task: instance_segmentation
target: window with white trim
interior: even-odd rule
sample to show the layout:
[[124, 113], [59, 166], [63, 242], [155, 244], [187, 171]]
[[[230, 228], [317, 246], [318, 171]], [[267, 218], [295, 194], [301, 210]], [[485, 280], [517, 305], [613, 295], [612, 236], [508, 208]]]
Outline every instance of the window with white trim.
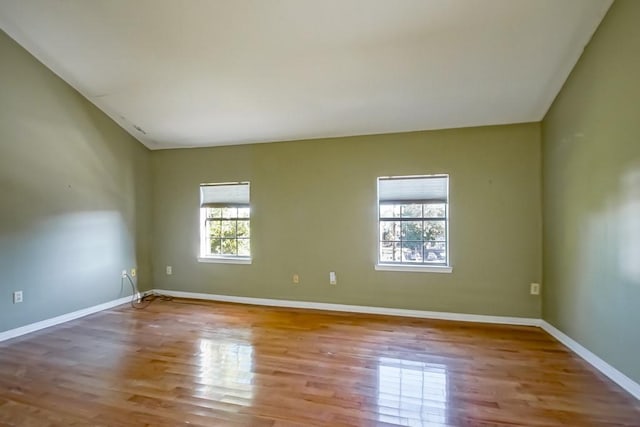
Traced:
[[378, 178], [378, 265], [449, 267], [448, 221], [449, 215], [448, 190], [448, 175], [431, 175], [429, 176], [412, 176], [382, 177]]
[[250, 186], [248, 182], [200, 184], [200, 258], [215, 260], [250, 260], [251, 253], [250, 236]]

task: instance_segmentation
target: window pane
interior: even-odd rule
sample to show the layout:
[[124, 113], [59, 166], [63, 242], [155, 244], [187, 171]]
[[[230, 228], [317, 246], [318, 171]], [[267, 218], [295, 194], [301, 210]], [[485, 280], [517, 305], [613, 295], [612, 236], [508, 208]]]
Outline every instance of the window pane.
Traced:
[[238, 214], [238, 209], [235, 207], [226, 207], [222, 208], [222, 217], [225, 218], [237, 218]]
[[380, 261], [383, 262], [392, 262], [394, 259], [394, 244], [390, 242], [380, 242]]
[[446, 242], [425, 242], [424, 249], [424, 262], [441, 263], [446, 263]]
[[401, 221], [380, 221], [380, 241], [400, 241], [401, 229]]
[[237, 221], [237, 236], [240, 237], [249, 237], [250, 235], [250, 221], [246, 220], [241, 220]]
[[221, 240], [219, 239], [211, 239], [210, 242], [210, 253], [215, 255], [217, 254], [221, 254]]
[[226, 220], [221, 221], [222, 227], [222, 237], [226, 237], [228, 238], [235, 237], [236, 235], [236, 221]]
[[241, 218], [249, 218], [250, 216], [250, 209], [249, 207], [246, 207], [242, 208], [238, 208], [238, 217]]
[[446, 218], [446, 204], [424, 204], [424, 218]]
[[402, 242], [402, 262], [422, 262], [422, 241], [415, 242], [417, 241], [410, 242]]
[[222, 209], [220, 208], [206, 208], [206, 214], [208, 218], [221, 218], [222, 213]]
[[404, 218], [418, 218], [422, 217], [422, 204], [404, 204], [402, 205], [401, 206], [401, 216]]
[[402, 240], [422, 241], [423, 239], [422, 221], [403, 221], [402, 224]]
[[383, 218], [399, 218], [400, 216], [400, 205], [390, 204], [380, 204], [380, 217]]
[[222, 254], [236, 255], [237, 253], [237, 241], [234, 239], [222, 239]]
[[221, 221], [217, 220], [211, 220], [213, 221], [208, 221], [208, 229], [209, 235], [213, 238], [217, 237], [221, 237]]
[[238, 255], [243, 256], [249, 256], [250, 254], [250, 240], [248, 239], [238, 239], [237, 243], [238, 247]]
[[446, 221], [424, 221], [424, 240], [446, 240]]

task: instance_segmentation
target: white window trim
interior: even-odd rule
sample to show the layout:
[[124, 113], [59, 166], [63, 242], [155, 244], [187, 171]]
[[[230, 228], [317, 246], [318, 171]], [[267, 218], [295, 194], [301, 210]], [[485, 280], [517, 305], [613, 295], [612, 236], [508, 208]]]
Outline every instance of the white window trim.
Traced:
[[208, 256], [210, 257], [198, 256], [198, 262], [203, 263], [211, 263], [234, 264], [252, 264], [252, 258], [248, 257], [221, 257], [223, 256], [218, 257]]
[[386, 271], [409, 272], [432, 273], [452, 273], [452, 266], [419, 265], [396, 264], [375, 264], [375, 271]]

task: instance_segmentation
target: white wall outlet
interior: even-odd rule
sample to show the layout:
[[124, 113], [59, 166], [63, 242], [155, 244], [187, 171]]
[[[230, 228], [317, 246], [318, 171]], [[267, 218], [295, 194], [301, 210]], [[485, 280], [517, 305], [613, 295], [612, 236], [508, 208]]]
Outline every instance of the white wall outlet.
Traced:
[[23, 301], [23, 291], [14, 291], [13, 294], [13, 303], [15, 304], [24, 302]]
[[539, 295], [540, 293], [540, 284], [538, 283], [531, 283], [530, 286], [530, 294], [533, 295]]
[[133, 277], [135, 277], [137, 273], [137, 271], [135, 267], [133, 268], [131, 268], [130, 272], [130, 276]]
[[297, 284], [299, 284], [300, 280], [300, 278], [298, 274], [293, 274], [292, 279], [292, 283]]
[[329, 275], [329, 282], [331, 285], [335, 285], [337, 284], [337, 280], [336, 273], [334, 272], [330, 272]]
[[121, 277], [124, 278], [122, 279], [127, 278], [127, 270], [122, 270]]
[[172, 266], [168, 265], [166, 267], [166, 275], [172, 275]]

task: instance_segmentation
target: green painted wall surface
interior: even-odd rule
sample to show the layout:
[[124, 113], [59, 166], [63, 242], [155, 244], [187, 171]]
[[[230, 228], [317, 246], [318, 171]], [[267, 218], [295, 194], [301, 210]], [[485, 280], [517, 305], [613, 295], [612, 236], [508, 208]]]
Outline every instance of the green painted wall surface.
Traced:
[[640, 219], [640, 27], [640, 1], [616, 0], [545, 118], [543, 122], [544, 256], [543, 317], [548, 321], [636, 381], [640, 381]]
[[[155, 151], [151, 153], [154, 185], [154, 287], [161, 289], [256, 297], [510, 316], [540, 317], [540, 297], [529, 296], [529, 283], [541, 279], [541, 221], [540, 124], [519, 125], [224, 147]], [[374, 271], [377, 233], [376, 178], [380, 176], [425, 174], [450, 173], [452, 274]], [[251, 181], [253, 263], [249, 265], [198, 264], [199, 230], [199, 183]], [[338, 286], [328, 285], [329, 271], [337, 271]], [[291, 284], [294, 272], [300, 275], [300, 285]], [[165, 275], [165, 265], [173, 266], [173, 276]]]
[[[132, 138], [82, 96], [70, 87], [4, 34], [0, 32], [0, 271], [0, 332], [112, 300], [131, 293], [130, 288], [121, 289], [120, 270], [137, 265], [144, 286], [150, 285], [150, 162], [148, 150]], [[24, 290], [24, 303], [12, 304], [13, 290]]]

